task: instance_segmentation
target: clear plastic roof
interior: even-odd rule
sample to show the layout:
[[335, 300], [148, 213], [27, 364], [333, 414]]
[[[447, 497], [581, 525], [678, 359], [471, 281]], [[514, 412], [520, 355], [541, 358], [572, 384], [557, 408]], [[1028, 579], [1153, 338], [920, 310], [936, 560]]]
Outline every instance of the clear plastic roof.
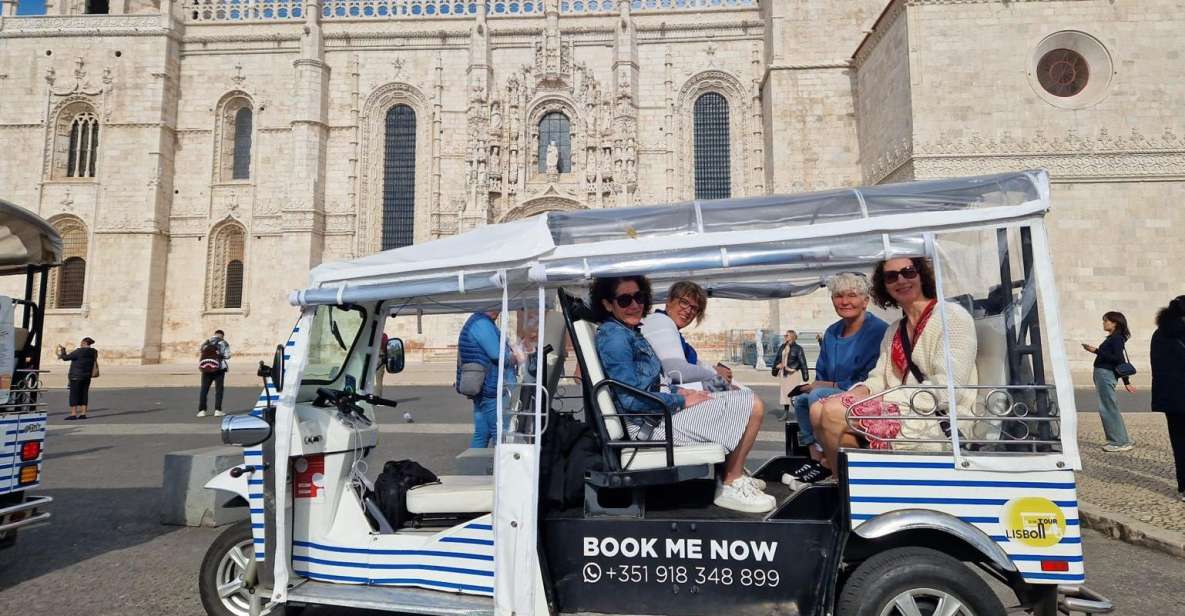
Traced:
[[0, 199], [0, 275], [23, 273], [27, 265], [54, 265], [59, 263], [62, 257], [63, 245], [59, 234], [50, 224], [32, 212], [6, 201]]

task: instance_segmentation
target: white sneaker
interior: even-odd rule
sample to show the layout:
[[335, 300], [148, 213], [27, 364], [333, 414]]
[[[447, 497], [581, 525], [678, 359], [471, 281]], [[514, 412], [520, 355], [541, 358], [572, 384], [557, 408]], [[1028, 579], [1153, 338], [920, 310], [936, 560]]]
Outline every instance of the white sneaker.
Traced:
[[215, 410], [213, 414], [214, 417], [221, 417], [225, 415], [224, 411], [219, 410]]
[[763, 491], [766, 489], [767, 485], [764, 480], [754, 477], [746, 470], [744, 475], [739, 479], [746, 481], [759, 491]]
[[1127, 444], [1108, 444], [1103, 446], [1102, 449], [1105, 452], [1113, 453], [1114, 452], [1123, 452], [1132, 450], [1134, 447], [1134, 443], [1129, 443]]
[[796, 492], [806, 487], [809, 487], [811, 484], [800, 480], [790, 473], [784, 473], [780, 481], [787, 486], [792, 492]]
[[775, 498], [756, 489], [749, 481], [735, 480], [730, 484], [718, 484], [714, 504], [720, 507], [737, 511], [751, 513], [763, 513], [773, 510], [777, 503]]
[[202, 418], [207, 416], [207, 412], [204, 410], [200, 410], [196, 415], [196, 417]]

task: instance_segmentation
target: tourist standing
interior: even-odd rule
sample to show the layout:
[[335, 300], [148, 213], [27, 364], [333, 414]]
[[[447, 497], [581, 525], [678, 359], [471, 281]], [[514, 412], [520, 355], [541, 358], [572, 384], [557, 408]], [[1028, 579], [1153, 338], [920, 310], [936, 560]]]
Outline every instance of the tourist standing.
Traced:
[[201, 374], [201, 385], [198, 417], [207, 417], [208, 397], [211, 384], [214, 385], [215, 392], [214, 417], [224, 416], [222, 409], [224, 390], [224, 383], [225, 375], [229, 368], [230, 348], [223, 331], [219, 329], [201, 345], [199, 352], [199, 370]]
[[1156, 319], [1157, 328], [1151, 339], [1150, 356], [1152, 381], [1151, 388], [1151, 410], [1165, 413], [1170, 441], [1175, 464], [1178, 498], [1185, 503], [1185, 294], [1172, 300], [1167, 307], [1160, 310]]
[[[473, 400], [474, 422], [474, 434], [471, 440], [470, 448], [487, 448], [496, 444], [497, 431], [498, 371], [501, 335], [495, 321], [500, 315], [500, 311], [474, 312], [467, 320], [459, 333], [456, 384], [457, 391]], [[516, 382], [515, 364], [516, 356], [508, 344], [501, 352], [505, 359], [503, 377], [504, 407], [508, 405], [509, 399], [505, 394]]]
[[87, 419], [87, 415], [89, 400], [89, 389], [92, 379], [99, 377], [99, 371], [97, 359], [97, 350], [93, 348], [94, 340], [89, 337], [84, 337], [80, 342], [79, 347], [66, 354], [64, 346], [58, 345], [56, 349], [58, 358], [71, 363], [68, 372], [68, 385], [70, 414], [64, 419], [69, 420]]
[[[1119, 377], [1115, 371], [1120, 364], [1127, 363], [1125, 345], [1130, 336], [1130, 330], [1125, 316], [1121, 312], [1111, 311], [1103, 314], [1102, 325], [1108, 337], [1097, 347], [1086, 344], [1081, 345], [1085, 350], [1096, 355], [1093, 367], [1093, 379], [1100, 401], [1100, 414], [1107, 443], [1102, 447], [1105, 452], [1119, 452], [1131, 450], [1135, 444], [1128, 433], [1117, 403], [1116, 392]], [[1125, 388], [1130, 394], [1135, 391], [1125, 375], [1123, 379]]]
[[782, 420], [788, 417], [790, 406], [790, 394], [797, 386], [809, 381], [809, 375], [805, 353], [802, 347], [797, 344], [797, 331], [789, 330], [785, 333], [784, 340], [777, 353], [777, 362], [772, 371], [773, 376], [779, 377], [780, 391], [779, 396], [782, 406], [782, 410], [777, 417]]

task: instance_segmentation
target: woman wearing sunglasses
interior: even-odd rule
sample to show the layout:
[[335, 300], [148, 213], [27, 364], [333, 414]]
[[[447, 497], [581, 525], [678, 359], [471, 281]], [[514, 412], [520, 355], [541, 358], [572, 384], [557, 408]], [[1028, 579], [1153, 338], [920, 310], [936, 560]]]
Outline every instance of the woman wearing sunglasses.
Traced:
[[[748, 389], [712, 394], [703, 391], [675, 388], [665, 392], [661, 387], [662, 365], [654, 350], [640, 331], [640, 326], [651, 307], [651, 288], [648, 280], [641, 276], [596, 278], [591, 289], [590, 305], [596, 319], [601, 323], [595, 338], [596, 349], [607, 378], [655, 394], [672, 413], [672, 440], [677, 445], [712, 442], [722, 445], [727, 450], [722, 481], [717, 487], [715, 504], [732, 510], [760, 513], [772, 510], [777, 500], [762, 492], [765, 483], [745, 475], [744, 462], [757, 437], [764, 411], [761, 401]], [[665, 425], [658, 418], [637, 415], [662, 411], [652, 400], [632, 394], [619, 388], [611, 388], [618, 411], [625, 417], [628, 434], [635, 440], [665, 440]]]
[[644, 317], [641, 327], [641, 332], [659, 357], [665, 375], [670, 382], [678, 384], [702, 383], [703, 388], [710, 391], [727, 391], [730, 387], [732, 376], [731, 370], [721, 364], [713, 366], [699, 360], [698, 352], [686, 340], [679, 331], [693, 323], [700, 324], [705, 316], [707, 295], [703, 288], [691, 281], [680, 281], [673, 284], [668, 291], [666, 306]]
[[[872, 278], [872, 300], [883, 308], [900, 308], [904, 315], [897, 323], [889, 326], [882, 339], [877, 364], [864, 382], [855, 385], [846, 392], [818, 401], [810, 410], [816, 437], [823, 448], [829, 468], [836, 469], [839, 448], [866, 446], [873, 449], [917, 450], [942, 450], [948, 437], [943, 422], [935, 419], [909, 420], [909, 416], [935, 416], [939, 411], [937, 402], [946, 400], [946, 385], [952, 382], [957, 386], [976, 385], [978, 380], [976, 365], [977, 342], [972, 315], [954, 302], [939, 308], [933, 271], [928, 258], [915, 257], [891, 259], [877, 264]], [[956, 404], [963, 413], [975, 411], [976, 392], [970, 388], [956, 392]], [[850, 406], [854, 416], [869, 419], [856, 419], [861, 431], [869, 435], [865, 442], [849, 431], [846, 414]], [[866, 398], [903, 384], [930, 386], [920, 394], [918, 389], [899, 389], [863, 402]], [[951, 356], [949, 372], [944, 349], [944, 338], [949, 341]], [[939, 311], [944, 308], [946, 318], [945, 332]]]

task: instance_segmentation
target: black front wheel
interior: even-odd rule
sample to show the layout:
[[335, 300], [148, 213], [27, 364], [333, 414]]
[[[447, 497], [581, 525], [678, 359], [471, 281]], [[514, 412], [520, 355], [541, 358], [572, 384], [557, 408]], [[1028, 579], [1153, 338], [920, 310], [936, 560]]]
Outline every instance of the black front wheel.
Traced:
[[[247, 579], [248, 567], [255, 559], [254, 544], [250, 520], [244, 520], [229, 527], [218, 536], [206, 553], [199, 572], [199, 592], [202, 603], [209, 616], [249, 616], [254, 583]], [[283, 608], [271, 610], [270, 615], [277, 616], [284, 614]], [[267, 604], [266, 596], [263, 603]]]
[[837, 611], [838, 616], [1005, 616], [1005, 607], [984, 580], [959, 561], [943, 553], [927, 548], [896, 548], [875, 555], [858, 566], [842, 588]]

